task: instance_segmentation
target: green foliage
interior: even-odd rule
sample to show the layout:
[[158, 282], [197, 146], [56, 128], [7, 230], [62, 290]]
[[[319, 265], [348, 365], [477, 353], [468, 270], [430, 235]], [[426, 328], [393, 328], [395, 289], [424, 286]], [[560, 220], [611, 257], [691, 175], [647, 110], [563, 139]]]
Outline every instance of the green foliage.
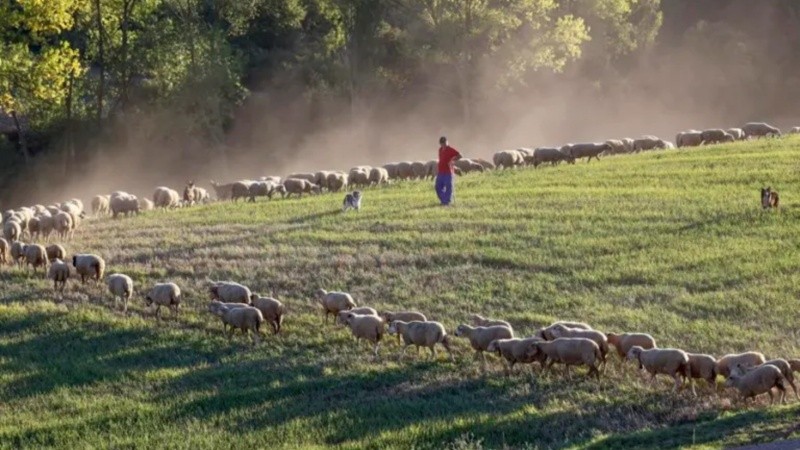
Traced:
[[[377, 361], [341, 327], [325, 325], [311, 293], [319, 287], [348, 290], [359, 304], [384, 309], [418, 309], [452, 330], [473, 312], [509, 320], [521, 337], [553, 319], [585, 320], [602, 330], [650, 331], [661, 346], [715, 354], [756, 349], [772, 357], [795, 357], [796, 298], [800, 295], [800, 263], [797, 258], [800, 182], [794, 175], [798, 137], [602, 158], [597, 162], [502, 171], [457, 178], [455, 206], [441, 209], [428, 182], [404, 182], [366, 191], [361, 213], [340, 213], [340, 194], [248, 204], [227, 202], [165, 212], [151, 212], [132, 219], [86, 219], [66, 248], [68, 253], [90, 251], [105, 256], [109, 272], [127, 272], [137, 284], [127, 317], [114, 310], [104, 287], [72, 281], [64, 297], [54, 303], [51, 282], [9, 266], [0, 267], [0, 403], [0, 447], [126, 447], [259, 448], [337, 447], [348, 448], [681, 448], [696, 445], [719, 448], [793, 437], [800, 403], [771, 407], [763, 397], [747, 409], [731, 401], [732, 394], [714, 395], [699, 382], [699, 397], [671, 393], [671, 380], [664, 377], [651, 386], [649, 377], [612, 357], [600, 381], [587, 380], [581, 368], [566, 382], [559, 368], [549, 375], [518, 367], [512, 378], [503, 377], [500, 359], [490, 354], [485, 376], [464, 339], [452, 337], [457, 358], [426, 361], [412, 350], [400, 364], [395, 337], [385, 338]], [[289, 309], [281, 336], [267, 335], [256, 349], [238, 332], [230, 343], [221, 334], [221, 322], [207, 313], [207, 278], [238, 280], [262, 295], [274, 291]], [[180, 317], [158, 323], [145, 309], [142, 295], [152, 283], [174, 279], [185, 293]], [[771, 183], [785, 203], [778, 211], [761, 211], [757, 189]]]

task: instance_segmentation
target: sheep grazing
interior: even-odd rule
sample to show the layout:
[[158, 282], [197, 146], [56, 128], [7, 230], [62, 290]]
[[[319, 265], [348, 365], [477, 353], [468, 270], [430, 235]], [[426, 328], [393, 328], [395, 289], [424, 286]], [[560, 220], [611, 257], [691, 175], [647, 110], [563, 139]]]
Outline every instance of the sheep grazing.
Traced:
[[[397, 178], [401, 180], [407, 180], [412, 178], [413, 176], [412, 163], [407, 161], [397, 163], [396, 168], [397, 174]], [[352, 174], [355, 169], [351, 169], [351, 174]]]
[[626, 152], [625, 146], [622, 140], [614, 139], [610, 139], [604, 142], [609, 148], [609, 154], [620, 154]]
[[485, 168], [482, 164], [470, 159], [463, 158], [454, 162], [454, 166], [457, 167], [465, 174], [473, 172], [477, 172], [481, 173], [484, 172]]
[[175, 208], [179, 206], [181, 198], [178, 192], [168, 187], [160, 186], [155, 189], [152, 199], [154, 206], [158, 208], [168, 209], [169, 208]]
[[212, 300], [209, 305], [209, 311], [213, 314], [219, 316], [223, 323], [223, 328], [230, 326], [228, 330], [228, 339], [231, 340], [236, 329], [240, 329], [246, 334], [253, 333], [253, 346], [257, 345], [259, 341], [260, 331], [261, 324], [265, 321], [261, 311], [257, 308], [245, 305], [234, 307], [229, 306], [216, 300]]
[[13, 241], [10, 248], [11, 261], [21, 267], [23, 263], [23, 259], [25, 258], [25, 250], [26, 244], [20, 241]]
[[209, 286], [209, 292], [211, 296], [211, 300], [218, 300], [222, 302], [251, 304], [252, 293], [249, 288], [241, 284], [229, 281], [222, 281], [220, 282], [212, 282]]
[[580, 338], [558, 338], [552, 341], [538, 341], [533, 343], [529, 348], [526, 357], [536, 359], [547, 361], [545, 369], [549, 369], [556, 363], [564, 364], [567, 376], [570, 376], [570, 367], [574, 365], [584, 365], [589, 367], [588, 377], [594, 374], [598, 380], [600, 375], [598, 365], [601, 357], [600, 349], [596, 343], [590, 339]]
[[39, 228], [38, 236], [46, 241], [48, 241], [54, 229], [54, 219], [49, 213], [46, 213], [38, 216]]
[[575, 159], [568, 153], [566, 153], [556, 148], [536, 148], [533, 154], [533, 158], [529, 157], [528, 162], [536, 168], [543, 163], [551, 163], [551, 165], [555, 165], [563, 161], [565, 161], [570, 164], [575, 164]]
[[777, 128], [766, 123], [760, 122], [750, 122], [741, 127], [743, 131], [746, 138], [757, 137], [755, 138], [777, 136], [781, 136], [781, 131]]
[[771, 187], [761, 188], [761, 203], [763, 209], [777, 208], [779, 205], [779, 196], [777, 192], [772, 190]]
[[632, 346], [627, 355], [628, 360], [637, 361], [640, 369], [644, 368], [647, 372], [651, 374], [651, 383], [654, 382], [657, 374], [665, 374], [671, 376], [675, 382], [673, 392], [676, 392], [681, 386], [681, 379], [689, 379], [693, 394], [696, 395], [691, 375], [691, 368], [688, 355], [683, 350], [666, 348], [666, 349], [659, 348], [645, 349], [639, 346]]
[[727, 379], [731, 374], [732, 368], [738, 365], [742, 366], [744, 368], [758, 366], [763, 364], [767, 361], [762, 353], [752, 351], [738, 354], [728, 354], [718, 359], [716, 363], [716, 372]]
[[333, 172], [328, 174], [326, 183], [329, 191], [334, 192], [338, 192], [342, 190], [347, 188], [348, 184], [348, 179], [347, 174], [340, 172]]
[[570, 156], [575, 159], [587, 158], [587, 164], [593, 158], [599, 161], [599, 155], [606, 151], [612, 151], [612, 147], [606, 143], [581, 143], [572, 145], [569, 152]]
[[384, 333], [384, 327], [385, 321], [376, 315], [361, 315], [348, 312], [345, 318], [345, 323], [350, 329], [357, 340], [364, 339], [374, 344], [373, 353], [377, 358], [381, 339]]
[[271, 200], [276, 193], [285, 196], [285, 189], [284, 191], [283, 186], [272, 181], [258, 181], [251, 184], [248, 190], [248, 202], [255, 202], [257, 197], [267, 197]]
[[748, 398], [757, 396], [764, 393], [768, 393], [772, 404], [774, 404], [774, 397], [771, 390], [776, 387], [780, 392], [780, 403], [785, 403], [785, 378], [779, 369], [773, 365], [762, 365], [748, 371], [745, 367], [738, 364], [732, 367], [732, 372], [725, 382], [725, 387], [734, 387], [740, 392], [742, 400], [746, 402]]
[[414, 179], [421, 179], [425, 178], [426, 174], [426, 162], [420, 161], [416, 161], [411, 163], [411, 177]]
[[[487, 352], [496, 353], [504, 358], [509, 363], [506, 367], [506, 375], [510, 376], [516, 363], [532, 363], [537, 360], [543, 366], [545, 359], [543, 352], [531, 356], [531, 347], [538, 342], [543, 342], [538, 338], [533, 337], [521, 339], [517, 338], [509, 339], [500, 339], [492, 341], [487, 348]], [[533, 367], [531, 364], [531, 372], [533, 375]], [[535, 355], [540, 355], [541, 357], [537, 359]]]
[[[407, 311], [393, 312], [387, 311], [380, 314], [389, 325], [392, 321], [415, 322], [426, 322], [427, 318], [424, 314], [414, 311]], [[400, 343], [401, 336], [397, 333], [398, 339], [398, 343]]]
[[13, 242], [21, 239], [22, 235], [22, 228], [20, 223], [15, 221], [6, 221], [3, 226], [4, 238], [9, 242]]
[[160, 307], [163, 306], [167, 307], [173, 311], [173, 316], [177, 317], [178, 311], [181, 301], [181, 290], [176, 284], [171, 282], [169, 283], [161, 283], [155, 284], [151, 290], [146, 294], [145, 299], [146, 305], [149, 309], [155, 303], [155, 312], [157, 319], [161, 320]]
[[150, 211], [154, 210], [155, 206], [152, 200], [143, 197], [143, 198], [138, 199], [138, 207], [140, 212], [143, 211]]
[[57, 259], [66, 260], [66, 251], [63, 246], [57, 244], [53, 244], [46, 247], [46, 253], [49, 260], [53, 260]]
[[292, 178], [283, 180], [283, 185], [285, 189], [287, 198], [293, 194], [294, 194], [301, 198], [304, 193], [311, 194], [320, 194], [320, 187], [307, 180]]
[[730, 128], [726, 130], [727, 133], [734, 137], [735, 140], [741, 140], [745, 139], [745, 135], [743, 130], [740, 128]]
[[651, 135], [647, 135], [633, 141], [633, 151], [636, 152], [646, 151], [658, 149], [665, 149], [668, 147], [666, 142], [656, 137]]
[[211, 180], [210, 183], [212, 187], [215, 192], [216, 198], [219, 200], [226, 200], [231, 198], [232, 194], [232, 189], [233, 183], [223, 184], [216, 183], [214, 180]]
[[117, 218], [118, 215], [123, 214], [127, 216], [131, 214], [138, 214], [143, 208], [140, 207], [139, 199], [134, 195], [120, 191], [112, 193], [109, 201], [109, 205], [113, 218]]
[[[426, 162], [426, 172], [425, 179], [433, 179], [436, 177], [438, 170], [438, 161], [434, 160]], [[492, 164], [492, 169], [495, 166]], [[491, 163], [486, 162], [490, 165]]]
[[247, 199], [250, 195], [250, 187], [257, 182], [246, 180], [239, 180], [241, 181], [234, 182], [231, 186], [231, 194], [230, 198], [233, 202], [237, 202], [239, 198], [243, 199]]
[[475, 351], [473, 359], [477, 359], [480, 355], [483, 365], [485, 367], [485, 356], [483, 352], [487, 350], [490, 343], [495, 340], [500, 339], [510, 339], [514, 337], [511, 329], [505, 326], [474, 327], [464, 324], [460, 324], [455, 331], [455, 336], [460, 337], [466, 337], [469, 341], [471, 346]]
[[548, 326], [543, 328], [536, 331], [534, 335], [539, 338], [548, 341], [553, 340], [557, 337], [552, 333], [553, 328], [560, 325], [566, 327], [574, 329], [592, 330], [592, 327], [587, 324], [580, 322], [558, 321]]
[[570, 328], [561, 324], [556, 324], [551, 327], [552, 336], [556, 338], [586, 338], [595, 342], [601, 350], [601, 362], [605, 369], [606, 357], [609, 351], [609, 347], [606, 335], [599, 331], [576, 328]]
[[416, 346], [418, 353], [420, 347], [426, 347], [430, 349], [432, 359], [435, 359], [436, 355], [435, 344], [440, 344], [444, 347], [450, 356], [451, 361], [455, 360], [451, 349], [449, 338], [442, 323], [431, 321], [405, 321], [396, 319], [389, 322], [388, 333], [397, 335], [398, 339], [402, 338], [403, 344], [403, 350], [397, 360], [402, 360], [409, 346], [412, 345]]
[[[369, 171], [365, 170], [357, 169], [353, 169], [349, 172], [347, 182], [349, 186], [360, 187], [365, 187], [369, 186], [370, 182], [369, 177]], [[409, 166], [409, 172], [410, 170], [410, 164]]]
[[54, 290], [62, 293], [70, 276], [70, 272], [69, 265], [60, 259], [54, 259], [48, 269], [47, 278], [54, 282]]
[[254, 294], [251, 296], [252, 306], [260, 310], [264, 319], [272, 326], [274, 334], [278, 334], [281, 329], [286, 310], [285, 306], [277, 299], [269, 297], [260, 297]]
[[620, 334], [612, 333], [607, 333], [606, 336], [609, 344], [615, 347], [620, 358], [624, 362], [631, 348], [635, 346], [638, 346], [646, 350], [656, 348], [656, 344], [655, 340], [651, 335], [644, 333], [624, 333]]
[[677, 134], [675, 143], [678, 148], [698, 146], [702, 144], [703, 140], [702, 131], [696, 130], [688, 130]]
[[[381, 167], [373, 167], [370, 171], [368, 176], [369, 184], [378, 186], [376, 185], [384, 184], [388, 183], [389, 179], [387, 170]], [[424, 166], [422, 166], [421, 170], [424, 170]]]
[[702, 131], [701, 135], [702, 139], [704, 145], [721, 143], [732, 142], [735, 140], [734, 136], [721, 129], [707, 129]]
[[78, 254], [73, 256], [72, 262], [77, 274], [81, 276], [81, 281], [84, 285], [87, 278], [94, 278], [98, 283], [102, 279], [105, 269], [105, 261], [99, 256], [92, 254]]
[[473, 314], [469, 317], [471, 321], [474, 326], [486, 327], [493, 326], [505, 326], [513, 332], [513, 328], [509, 322], [501, 320], [486, 318], [478, 314]]
[[9, 249], [9, 244], [7, 240], [3, 238], [0, 238], [0, 264], [7, 264], [8, 262], [7, 257]]
[[318, 302], [320, 303], [324, 310], [324, 323], [328, 323], [328, 314], [333, 315], [335, 319], [339, 312], [352, 309], [357, 306], [351, 295], [343, 292], [329, 292], [323, 289], [318, 289], [315, 293]]
[[497, 169], [503, 168], [504, 169], [513, 168], [524, 164], [524, 154], [516, 150], [504, 150], [498, 152], [494, 154], [493, 159], [494, 164]]
[[[792, 365], [785, 359], [778, 358], [776, 359], [768, 360], [762, 365], [770, 365], [774, 366], [779, 369], [793, 391], [796, 399], [799, 399], [798, 394], [797, 388], [794, 382], [794, 377]], [[747, 368], [744, 370], [749, 371], [753, 370], [753, 368]]]
[[361, 315], [371, 315], [381, 317], [376, 310], [370, 307], [358, 307], [347, 310], [340, 311], [337, 315], [336, 323], [343, 325], [345, 324], [346, 316], [349, 312], [350, 313]]
[[128, 302], [132, 295], [134, 286], [133, 281], [129, 276], [122, 274], [113, 274], [108, 276], [106, 280], [108, 289], [113, 297], [115, 306], [119, 297], [123, 303], [123, 312], [127, 312]]
[[34, 244], [30, 244], [25, 246], [24, 250], [25, 254], [26, 265], [29, 265], [33, 268], [34, 274], [39, 266], [46, 270], [49, 263], [46, 249], [42, 245]]
[[97, 216], [110, 213], [110, 195], [98, 195], [92, 198], [91, 204], [92, 208], [92, 213]]
[[689, 359], [691, 379], [704, 379], [712, 389], [716, 384], [717, 373], [716, 370], [716, 359], [711, 355], [705, 354], [687, 353]]

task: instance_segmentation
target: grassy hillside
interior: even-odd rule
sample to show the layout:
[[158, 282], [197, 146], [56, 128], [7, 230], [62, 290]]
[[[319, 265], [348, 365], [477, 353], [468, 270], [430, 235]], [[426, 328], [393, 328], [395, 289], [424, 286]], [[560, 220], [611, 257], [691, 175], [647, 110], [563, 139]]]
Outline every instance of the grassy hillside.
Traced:
[[[672, 396], [667, 380], [652, 388], [630, 365], [621, 370], [612, 363], [601, 382], [552, 374], [530, 380], [526, 370], [506, 380], [494, 356], [484, 377], [463, 340], [458, 340], [457, 362], [412, 360], [397, 364], [398, 344], [386, 341], [378, 362], [343, 329], [321, 325], [321, 315], [309, 298], [317, 287], [348, 290], [360, 304], [389, 309], [416, 308], [453, 329], [473, 311], [510, 320], [521, 336], [554, 319], [582, 319], [602, 330], [650, 331], [661, 345], [717, 354], [756, 348], [773, 357], [800, 357], [796, 333], [800, 280], [797, 140], [786, 139], [608, 158], [588, 164], [497, 172], [458, 178], [456, 206], [439, 208], [429, 182], [402, 183], [367, 192], [362, 213], [339, 214], [340, 195], [250, 204], [218, 204], [124, 220], [101, 219], [89, 222], [67, 246], [69, 251], [91, 251], [105, 256], [111, 270], [131, 274], [140, 292], [156, 281], [174, 280], [184, 289], [186, 300], [179, 318], [158, 323], [146, 313], [139, 293], [127, 317], [113, 310], [102, 288], [72, 284], [63, 300], [55, 303], [48, 283], [6, 266], [0, 270], [0, 447], [84, 447], [281, 448], [340, 446], [348, 448], [468, 448], [477, 447], [586, 448], [719, 446], [800, 436], [796, 423], [799, 405], [743, 408], [703, 390], [696, 400], [687, 392]], [[238, 280], [265, 294], [273, 290], [291, 308], [284, 333], [253, 349], [240, 333], [228, 344], [218, 321], [205, 312], [205, 278]], [[780, 192], [784, 203], [779, 212], [762, 212], [757, 190], [768, 183]]]

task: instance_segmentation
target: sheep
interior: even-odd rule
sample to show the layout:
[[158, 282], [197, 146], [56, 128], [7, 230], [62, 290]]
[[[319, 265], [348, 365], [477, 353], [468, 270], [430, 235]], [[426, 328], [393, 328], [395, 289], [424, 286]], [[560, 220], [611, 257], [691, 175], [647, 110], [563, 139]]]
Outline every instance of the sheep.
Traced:
[[387, 323], [398, 320], [406, 322], [410, 322], [415, 321], [423, 322], [427, 321], [426, 316], [422, 313], [415, 311], [405, 311], [395, 312], [385, 311], [381, 313], [381, 315]]
[[284, 180], [283, 185], [285, 189], [287, 199], [290, 195], [295, 194], [299, 197], [302, 197], [302, 194], [305, 193], [313, 194], [314, 193], [318, 194], [320, 192], [319, 187], [315, 185], [307, 180], [301, 179], [290, 178]]
[[483, 352], [486, 351], [490, 343], [497, 339], [510, 339], [514, 337], [513, 332], [510, 328], [504, 326], [474, 327], [464, 324], [460, 324], [456, 329], [455, 336], [460, 337], [466, 337], [469, 341], [471, 346], [475, 351], [473, 359], [477, 359], [480, 355], [484, 367], [485, 365], [485, 356]]
[[34, 244], [25, 245], [25, 253], [26, 265], [32, 265], [33, 270], [35, 274], [39, 266], [46, 270], [49, 263], [46, 249], [42, 245]]
[[40, 233], [40, 221], [38, 217], [34, 217], [29, 220], [28, 225], [28, 232], [32, 240], [36, 240]]
[[369, 175], [368, 171], [354, 169], [349, 172], [347, 182], [348, 186], [362, 187], [366, 187], [370, 184]]
[[347, 313], [351, 313], [361, 315], [372, 315], [382, 317], [378, 314], [376, 310], [370, 307], [357, 307], [346, 310], [340, 311], [337, 315], [336, 323], [343, 324], [345, 323], [346, 315]]
[[274, 334], [278, 334], [281, 330], [283, 319], [286, 313], [286, 307], [278, 300], [271, 297], [260, 297], [255, 294], [251, 295], [252, 306], [260, 310], [266, 322], [267, 322], [272, 326]]
[[601, 357], [600, 349], [594, 341], [584, 338], [558, 338], [552, 341], [541, 341], [533, 342], [529, 348], [526, 357], [548, 362], [544, 369], [549, 369], [556, 363], [564, 364], [567, 376], [570, 376], [570, 367], [573, 365], [585, 365], [589, 367], [588, 377], [594, 374], [598, 380], [600, 375], [597, 365]]
[[317, 178], [316, 174], [312, 173], [294, 173], [286, 176], [284, 179], [300, 179], [305, 180], [313, 184], [317, 184]]
[[98, 216], [102, 214], [108, 214], [110, 211], [110, 195], [97, 195], [91, 200], [92, 211], [95, 216]]
[[255, 202], [257, 196], [267, 197], [271, 200], [275, 194], [280, 194], [283, 198], [286, 192], [282, 185], [274, 182], [275, 181], [258, 181], [250, 185], [248, 189], [248, 194], [249, 196], [248, 201]]
[[800, 134], [800, 127], [796, 126], [790, 129], [789, 134]]
[[21, 224], [15, 221], [9, 221], [4, 222], [3, 227], [4, 238], [9, 242], [13, 242], [21, 239], [22, 235], [22, 229]]
[[379, 167], [374, 167], [369, 171], [368, 179], [370, 184], [378, 185], [387, 183], [389, 179], [388, 177], [388, 173], [385, 168]]
[[156, 208], [164, 208], [162, 209], [173, 208], [179, 206], [181, 198], [178, 192], [168, 187], [160, 186], [155, 189], [152, 198], [153, 203]]
[[558, 321], [546, 327], [540, 329], [535, 332], [535, 336], [548, 341], [556, 339], [552, 332], [553, 328], [560, 325], [573, 329], [592, 330], [592, 328], [590, 325], [580, 322]]
[[241, 198], [246, 199], [249, 195], [250, 186], [254, 183], [243, 181], [237, 181], [232, 184], [231, 189], [231, 194], [230, 199], [234, 202]]
[[181, 291], [177, 284], [170, 282], [166, 283], [158, 283], [154, 285], [145, 297], [146, 306], [149, 308], [155, 303], [155, 313], [158, 320], [161, 320], [160, 307], [165, 306], [173, 311], [173, 316], [177, 317], [179, 308], [181, 301]]
[[[498, 339], [491, 342], [487, 348], [488, 352], [493, 353], [495, 352], [506, 360], [509, 364], [506, 368], [506, 375], [510, 376], [516, 363], [532, 363], [538, 360], [543, 367], [545, 359], [543, 352], [535, 355], [531, 356], [531, 348], [534, 343], [541, 342], [540, 338], [532, 337], [521, 339], [517, 338], [511, 339]], [[533, 375], [533, 367], [531, 364], [531, 372]], [[537, 355], [541, 356], [538, 358], [534, 357]]]
[[[438, 170], [438, 161], [434, 160], [431, 160], [426, 163], [425, 168], [426, 166], [426, 172], [425, 179], [433, 179], [436, 177]], [[494, 167], [493, 164], [492, 167]]]
[[517, 150], [504, 150], [498, 152], [494, 154], [493, 159], [494, 164], [497, 169], [501, 168], [505, 169], [510, 168], [524, 164], [524, 157], [522, 153]]
[[760, 122], [750, 122], [741, 127], [741, 128], [746, 138], [757, 137], [781, 136], [781, 131], [777, 128], [766, 123]]
[[624, 333], [620, 334], [612, 333], [607, 333], [606, 336], [609, 344], [615, 347], [620, 358], [623, 363], [631, 348], [635, 346], [638, 346], [646, 350], [656, 348], [656, 344], [655, 340], [651, 335], [644, 333]]
[[0, 264], [7, 264], [7, 257], [9, 248], [9, 244], [7, 240], [4, 238], [0, 238]]
[[128, 276], [124, 274], [111, 274], [106, 279], [107, 287], [113, 298], [116, 307], [117, 297], [123, 300], [123, 312], [127, 312], [128, 302], [133, 293], [134, 285], [133, 280]]
[[624, 143], [620, 140], [616, 139], [610, 139], [604, 142], [609, 148], [609, 154], [618, 154], [625, 153], [625, 147]]
[[265, 321], [262, 312], [257, 308], [245, 305], [234, 307], [225, 304], [215, 300], [212, 300], [209, 305], [209, 311], [220, 318], [223, 323], [223, 330], [229, 325], [228, 336], [228, 341], [232, 339], [233, 334], [237, 328], [242, 330], [245, 335], [252, 331], [253, 335], [253, 346], [259, 343], [260, 330], [261, 324]]
[[416, 161], [411, 163], [411, 175], [413, 179], [421, 179], [425, 178], [426, 174], [426, 162], [420, 161]]
[[63, 260], [66, 259], [66, 251], [63, 246], [57, 244], [53, 244], [46, 247], [47, 256], [49, 260], [59, 259]]
[[689, 359], [690, 371], [690, 375], [692, 379], [704, 379], [711, 387], [715, 386], [717, 377], [716, 366], [716, 359], [712, 355], [692, 353], [686, 353]]
[[315, 293], [318, 302], [320, 303], [324, 310], [324, 323], [328, 323], [328, 314], [334, 315], [334, 320], [340, 311], [349, 310], [354, 308], [357, 306], [351, 295], [347, 293], [334, 291], [333, 292], [329, 292], [323, 289], [318, 289]]
[[745, 135], [743, 130], [740, 128], [730, 128], [726, 130], [727, 133], [734, 137], [735, 140], [741, 140], [745, 139]]
[[623, 138], [621, 140], [623, 144], [625, 151], [625, 153], [632, 153], [634, 150], [634, 146], [635, 142], [634, 139], [630, 138]]
[[587, 158], [587, 164], [593, 158], [599, 161], [599, 155], [605, 151], [611, 151], [612, 147], [606, 143], [581, 143], [570, 146], [569, 154], [573, 159], [577, 159], [585, 157]]
[[790, 364], [789, 365], [793, 372], [800, 372], [800, 359], [790, 359], [786, 361]]
[[397, 163], [397, 178], [401, 180], [406, 180], [412, 178], [413, 175], [412, 164], [413, 163], [406, 161]]
[[652, 150], [661, 148], [662, 149], [666, 147], [664, 141], [656, 137], [651, 135], [647, 135], [635, 140], [633, 144], [633, 151], [636, 152]]
[[386, 169], [389, 180], [393, 180], [397, 179], [398, 175], [398, 164], [396, 163], [388, 163], [383, 166], [384, 169]]
[[189, 206], [190, 206], [199, 201], [199, 196], [200, 192], [195, 186], [194, 181], [189, 181], [185, 187], [183, 191], [183, 201]]
[[11, 243], [10, 252], [12, 262], [16, 264], [21, 267], [23, 262], [23, 258], [25, 258], [25, 250], [26, 244], [21, 241], [15, 241]]
[[47, 241], [49, 240], [51, 234], [54, 229], [54, 218], [48, 213], [38, 216], [39, 228], [39, 237]]
[[546, 163], [557, 164], [562, 161], [565, 161], [570, 164], [575, 164], [575, 159], [569, 154], [565, 153], [558, 149], [554, 148], [543, 148], [535, 148], [531, 163], [536, 168], [541, 164]]
[[351, 331], [357, 340], [364, 339], [374, 344], [373, 353], [377, 358], [381, 339], [384, 333], [384, 323], [383, 319], [375, 315], [360, 315], [347, 312], [345, 319], [345, 324], [350, 327]]
[[398, 339], [402, 338], [404, 345], [398, 361], [402, 360], [407, 350], [410, 345], [415, 345], [419, 353], [419, 347], [428, 347], [431, 353], [431, 359], [436, 359], [436, 351], [435, 346], [437, 343], [442, 345], [449, 354], [451, 361], [454, 361], [454, 356], [451, 349], [449, 338], [444, 327], [441, 323], [432, 321], [412, 321], [394, 320], [389, 322], [388, 333], [397, 335]]
[[704, 145], [721, 143], [732, 142], [736, 139], [724, 130], [720, 129], [707, 129], [702, 131], [701, 135], [702, 139]]
[[454, 166], [458, 168], [465, 174], [473, 172], [477, 172], [481, 173], [485, 171], [485, 169], [483, 165], [473, 160], [465, 158], [454, 161]]
[[69, 265], [60, 259], [56, 259], [52, 261], [47, 273], [47, 278], [54, 281], [54, 290], [62, 293], [70, 276], [70, 272]]
[[239, 283], [228, 281], [222, 281], [218, 282], [210, 282], [209, 291], [212, 300], [218, 300], [222, 302], [251, 304], [252, 293], [249, 288]]
[[105, 261], [99, 256], [92, 254], [75, 254], [72, 259], [72, 263], [76, 270], [76, 273], [81, 276], [82, 283], [85, 284], [86, 278], [95, 278], [96, 282], [100, 282], [103, 277], [105, 266]]
[[552, 326], [550, 330], [554, 338], [586, 338], [595, 342], [601, 350], [601, 362], [605, 370], [606, 358], [609, 351], [609, 347], [606, 335], [601, 332], [594, 330], [589, 330], [578, 328], [571, 328], [561, 324], [557, 324]]
[[478, 314], [473, 314], [469, 317], [471, 321], [474, 326], [486, 327], [493, 326], [505, 326], [513, 331], [513, 328], [509, 322], [501, 320], [486, 318]]
[[347, 188], [348, 184], [348, 179], [347, 175], [341, 172], [333, 172], [328, 175], [327, 182], [328, 190], [332, 192], [338, 192], [342, 190]]
[[[481, 165], [484, 169], [484, 171], [492, 170], [496, 168], [495, 167], [494, 164], [484, 159], [480, 158], [475, 158], [471, 160]], [[437, 161], [432, 161], [435, 162]]]
[[763, 354], [758, 352], [751, 351], [749, 352], [734, 354], [728, 354], [718, 359], [716, 363], [716, 373], [726, 378], [728, 378], [731, 374], [731, 369], [737, 365], [740, 365], [744, 368], [758, 366], [764, 364], [766, 360]]
[[676, 137], [676, 146], [679, 148], [685, 147], [698, 146], [702, 144], [703, 140], [702, 131], [692, 129], [678, 133]]
[[774, 405], [774, 397], [771, 391], [773, 387], [780, 391], [780, 403], [785, 403], [785, 379], [780, 369], [773, 365], [762, 365], [748, 371], [742, 366], [737, 364], [733, 367], [733, 371], [727, 379], [725, 383], [725, 387], [734, 387], [740, 392], [742, 401], [746, 402], [748, 398], [757, 396], [764, 393], [768, 393], [770, 397], [770, 403]]
[[[763, 365], [770, 365], [774, 366], [779, 369], [794, 392], [796, 399], [799, 399], [798, 394], [797, 388], [794, 382], [794, 376], [792, 366], [789, 361], [784, 359], [778, 358], [764, 362]], [[750, 371], [754, 369], [754, 367], [743, 368], [746, 371]]]
[[216, 198], [219, 200], [226, 200], [231, 198], [232, 190], [233, 183], [221, 184], [218, 183], [213, 180], [210, 180], [210, 185], [211, 183], [212, 188], [215, 192]]
[[681, 378], [688, 379], [693, 393], [696, 397], [696, 392], [692, 383], [691, 368], [688, 355], [683, 350], [667, 348], [659, 348], [645, 349], [640, 346], [633, 345], [628, 352], [627, 359], [632, 361], [635, 360], [639, 363], [639, 370], [643, 368], [651, 374], [651, 383], [654, 382], [657, 374], [665, 374], [673, 377], [675, 383], [672, 391], [675, 392], [681, 387]]
[[139, 200], [136, 196], [125, 192], [118, 191], [112, 194], [109, 201], [110, 208], [113, 218], [117, 218], [118, 215], [123, 214], [127, 216], [130, 214], [138, 214], [143, 209], [140, 205]]

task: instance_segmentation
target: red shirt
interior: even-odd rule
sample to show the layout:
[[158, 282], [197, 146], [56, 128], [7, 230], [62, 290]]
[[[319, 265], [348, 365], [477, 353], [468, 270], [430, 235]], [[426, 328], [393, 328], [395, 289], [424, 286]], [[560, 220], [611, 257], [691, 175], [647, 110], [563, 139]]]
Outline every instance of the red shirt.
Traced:
[[447, 146], [439, 148], [438, 174], [454, 174], [453, 163], [454, 159], [461, 156], [459, 152], [455, 149], [447, 145]]

